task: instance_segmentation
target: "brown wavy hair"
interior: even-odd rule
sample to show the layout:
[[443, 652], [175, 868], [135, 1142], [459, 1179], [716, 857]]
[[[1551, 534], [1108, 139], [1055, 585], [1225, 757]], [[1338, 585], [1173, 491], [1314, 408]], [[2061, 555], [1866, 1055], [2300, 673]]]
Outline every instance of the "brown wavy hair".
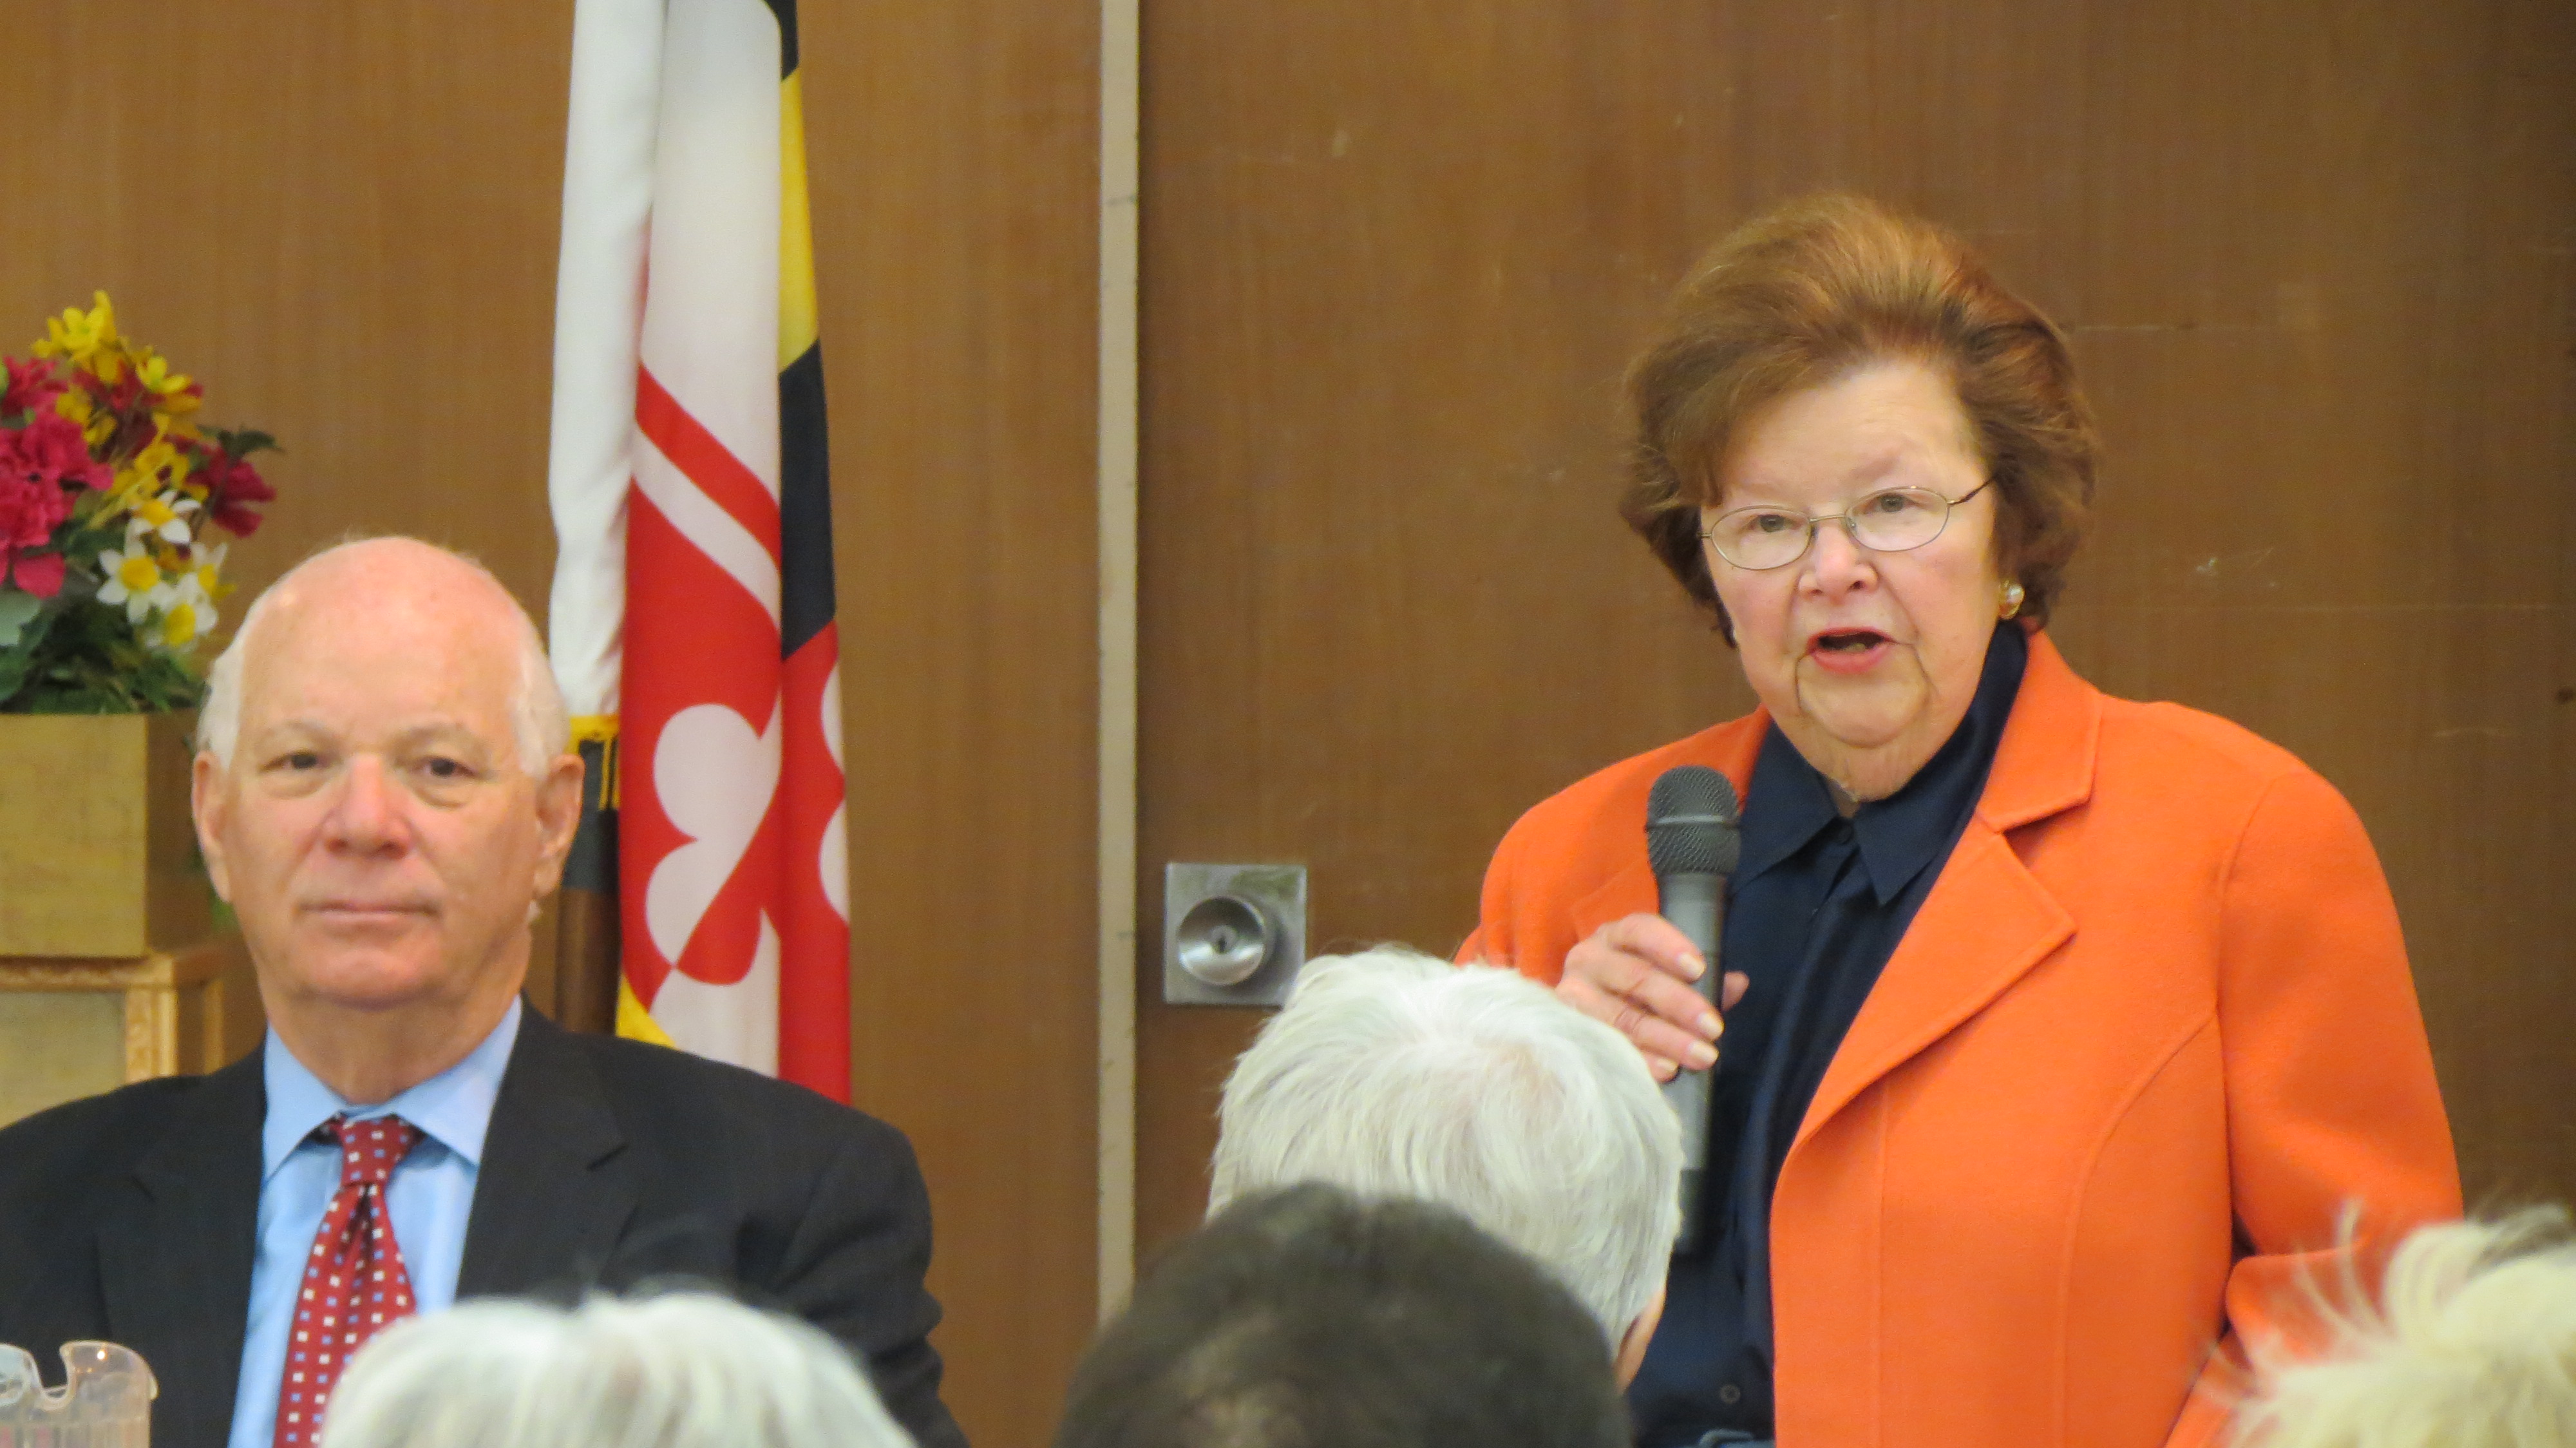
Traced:
[[1630, 368], [1627, 384], [1637, 427], [1622, 515], [1733, 643], [1701, 546], [1699, 509], [1719, 501], [1724, 463], [1742, 428], [1769, 404], [1879, 361], [1908, 358], [1932, 365], [1952, 381], [1999, 497], [1992, 559], [2001, 577], [2024, 586], [2023, 615], [2045, 622], [2087, 530], [2099, 440], [2063, 335], [2044, 315], [1998, 283], [1975, 254], [1948, 232], [1857, 196], [1821, 195], [1791, 200], [1743, 224], [1708, 253], [1677, 290], [1663, 332]]

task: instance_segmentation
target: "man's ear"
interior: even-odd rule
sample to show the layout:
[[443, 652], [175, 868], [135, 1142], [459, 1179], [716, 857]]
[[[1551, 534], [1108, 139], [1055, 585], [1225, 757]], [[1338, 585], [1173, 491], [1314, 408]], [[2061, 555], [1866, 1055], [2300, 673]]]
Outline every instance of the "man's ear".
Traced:
[[1626, 1389], [1640, 1370], [1650, 1341], [1658, 1324], [1665, 1305], [1666, 1289], [1659, 1285], [1646, 1307], [1630, 1325], [1620, 1341], [1613, 1364], [1615, 1380], [1622, 1390]]
[[191, 797], [192, 818], [211, 884], [218, 897], [231, 903], [227, 864], [222, 841], [223, 824], [228, 803], [223, 767], [210, 752], [200, 751], [192, 760]]
[[541, 900], [559, 886], [563, 869], [580, 822], [584, 793], [585, 762], [575, 752], [557, 756], [536, 782], [535, 807], [538, 821], [540, 849], [532, 898]]

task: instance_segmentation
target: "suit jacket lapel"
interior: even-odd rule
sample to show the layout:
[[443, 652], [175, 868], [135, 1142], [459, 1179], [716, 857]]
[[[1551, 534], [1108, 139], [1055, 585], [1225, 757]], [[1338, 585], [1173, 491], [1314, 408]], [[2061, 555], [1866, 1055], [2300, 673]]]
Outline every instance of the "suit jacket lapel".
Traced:
[[592, 1060], [576, 1039], [529, 1007], [496, 1100], [478, 1176], [456, 1295], [518, 1294], [546, 1284], [587, 1285], [598, 1277], [638, 1201], [624, 1155], [626, 1140]]
[[1801, 1143], [1865, 1090], [1977, 1014], [2073, 934], [2075, 919], [2021, 862], [2006, 833], [2080, 804], [2090, 797], [2103, 696], [2072, 673], [2044, 633], [2033, 633], [2024, 678], [1978, 807], [1831, 1063], [1800, 1126]]
[[154, 1439], [173, 1444], [221, 1444], [229, 1431], [239, 1378], [257, 1239], [265, 1097], [261, 1052], [212, 1074], [186, 1095], [160, 1140], [137, 1162], [134, 1191], [106, 1204], [97, 1232], [100, 1277], [111, 1338], [143, 1355], [160, 1385]]
[[[1595, 889], [1575, 901], [1571, 909], [1572, 942], [1580, 942], [1604, 924], [1635, 913], [1650, 913], [1658, 909], [1658, 890], [1648, 855], [1632, 848], [1618, 867]], [[1772, 719], [1766, 709], [1758, 708], [1746, 719], [1703, 735], [1709, 744], [1672, 757], [1665, 767], [1699, 763], [1725, 774], [1736, 793], [1740, 807], [1750, 808], [1749, 782]], [[1638, 839], [1642, 841], [1652, 780], [1660, 775], [1641, 777], [1633, 791], [1633, 815]]]

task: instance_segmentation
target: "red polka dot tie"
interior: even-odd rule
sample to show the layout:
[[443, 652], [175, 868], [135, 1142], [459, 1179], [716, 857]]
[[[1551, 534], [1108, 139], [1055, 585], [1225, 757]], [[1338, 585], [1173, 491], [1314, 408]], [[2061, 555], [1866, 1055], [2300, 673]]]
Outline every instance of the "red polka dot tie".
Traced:
[[317, 1130], [340, 1145], [341, 1181], [323, 1217], [299, 1292], [278, 1401], [274, 1448], [308, 1448], [318, 1440], [323, 1413], [347, 1359], [388, 1323], [413, 1313], [412, 1290], [383, 1197], [391, 1173], [423, 1136], [420, 1129], [392, 1116], [354, 1122], [337, 1115]]

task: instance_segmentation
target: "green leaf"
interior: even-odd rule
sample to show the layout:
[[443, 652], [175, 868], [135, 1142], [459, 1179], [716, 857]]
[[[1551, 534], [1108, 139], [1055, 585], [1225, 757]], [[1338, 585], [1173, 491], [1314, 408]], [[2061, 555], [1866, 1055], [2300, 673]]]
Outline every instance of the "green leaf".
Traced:
[[137, 638], [121, 607], [100, 604], [93, 598], [71, 600], [40, 617], [43, 635], [0, 657], [18, 676], [10, 689], [0, 690], [0, 712], [76, 714], [159, 712], [192, 707], [202, 699], [203, 679], [187, 656], [150, 647]]
[[263, 451], [283, 451], [272, 435], [257, 429], [246, 428], [242, 429], [216, 429], [214, 435], [220, 448], [227, 456], [238, 459]]
[[12, 649], [17, 644], [25, 627], [35, 619], [42, 608], [42, 600], [17, 588], [0, 587], [0, 650]]

